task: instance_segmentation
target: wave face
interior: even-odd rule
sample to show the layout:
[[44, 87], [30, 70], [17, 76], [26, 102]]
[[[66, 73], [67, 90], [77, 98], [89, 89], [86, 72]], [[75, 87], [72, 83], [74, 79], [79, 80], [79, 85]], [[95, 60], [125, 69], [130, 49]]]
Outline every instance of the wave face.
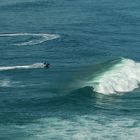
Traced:
[[54, 34], [40, 34], [26, 33], [12, 33], [14, 34], [10, 33], [11, 34], [6, 33], [4, 34], [0, 34], [0, 37], [14, 37], [23, 36], [32, 37], [32, 39], [30, 39], [27, 41], [19, 43], [15, 43], [14, 45], [20, 46], [31, 45], [35, 45], [40, 44], [49, 40], [51, 40], [59, 38], [61, 36]]
[[121, 60], [116, 64], [112, 66], [106, 71], [100, 73], [95, 76], [92, 80], [93, 81], [88, 82], [88, 86], [92, 86], [95, 92], [106, 94], [112, 94], [124, 92], [128, 92], [133, 90], [139, 87], [140, 81], [140, 63], [134, 61], [130, 59], [127, 59], [121, 58]]
[[0, 71], [3, 71], [17, 69], [29, 69], [40, 68], [44, 68], [44, 67], [43, 63], [37, 63], [30, 65], [16, 66], [7, 66], [3, 67], [5, 66], [0, 67]]

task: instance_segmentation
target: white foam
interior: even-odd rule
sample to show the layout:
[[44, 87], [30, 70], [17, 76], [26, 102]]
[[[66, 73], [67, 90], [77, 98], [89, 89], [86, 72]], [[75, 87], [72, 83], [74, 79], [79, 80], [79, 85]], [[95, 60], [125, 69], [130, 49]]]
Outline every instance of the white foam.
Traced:
[[[36, 123], [28, 123], [24, 125], [20, 125], [12, 123], [9, 125], [3, 125], [2, 123], [0, 131], [5, 136], [12, 134], [18, 133], [23, 134], [21, 133], [26, 134], [25, 140], [30, 139], [28, 140], [33, 140], [38, 139], [36, 140], [56, 139], [77, 140], [111, 140], [115, 138], [117, 140], [138, 140], [140, 136], [140, 132], [139, 134], [140, 129], [139, 124], [137, 119], [128, 118], [122, 117], [118, 117], [110, 119], [108, 116], [104, 116], [99, 114], [95, 116], [86, 115], [76, 116], [75, 115], [74, 119], [65, 119], [49, 117], [36, 120]], [[138, 123], [137, 127], [134, 125]]]
[[0, 87], [10, 87], [11, 85], [11, 84], [10, 80], [6, 79], [2, 80], [0, 80]]
[[37, 63], [30, 65], [16, 66], [4, 66], [0, 67], [0, 71], [10, 70], [17, 69], [27, 69], [40, 68], [44, 68], [44, 67], [43, 63]]
[[121, 92], [128, 92], [133, 90], [139, 87], [140, 81], [140, 63], [134, 61], [130, 59], [122, 59], [119, 63], [112, 67], [108, 70], [100, 74], [93, 78], [93, 80], [87, 83], [88, 86], [92, 86], [96, 92], [106, 94], [111, 94]]
[[29, 45], [35, 45], [40, 44], [49, 40], [51, 40], [56, 39], [60, 37], [60, 35], [52, 34], [41, 34], [27, 33], [15, 33], [11, 34], [13, 33], [8, 34], [10, 33], [6, 33], [4, 34], [0, 34], [0, 37], [9, 37], [24, 36], [37, 37], [37, 38], [29, 40], [29, 41], [19, 43], [13, 44], [16, 45], [20, 46]]

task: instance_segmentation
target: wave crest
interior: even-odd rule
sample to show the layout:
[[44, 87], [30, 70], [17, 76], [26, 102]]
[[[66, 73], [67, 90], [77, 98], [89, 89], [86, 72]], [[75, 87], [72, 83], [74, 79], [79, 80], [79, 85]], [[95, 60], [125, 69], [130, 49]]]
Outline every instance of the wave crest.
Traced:
[[133, 90], [139, 87], [140, 81], [140, 63], [134, 61], [130, 59], [126, 59], [122, 58], [120, 62], [109, 68], [108, 70], [101, 73], [95, 76], [92, 81], [88, 82], [88, 86], [92, 86], [94, 90], [95, 91], [99, 93], [107, 94], [111, 94], [121, 92], [128, 92]]

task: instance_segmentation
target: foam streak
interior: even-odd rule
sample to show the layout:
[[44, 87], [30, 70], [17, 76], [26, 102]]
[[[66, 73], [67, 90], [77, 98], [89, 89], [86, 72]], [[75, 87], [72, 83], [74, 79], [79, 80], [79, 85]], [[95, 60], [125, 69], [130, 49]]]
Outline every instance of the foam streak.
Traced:
[[21, 46], [28, 45], [35, 45], [40, 44], [49, 40], [51, 40], [56, 39], [60, 37], [59, 35], [51, 34], [40, 34], [26, 33], [12, 33], [14, 34], [10, 33], [11, 34], [7, 33], [3, 33], [5, 34], [0, 34], [0, 37], [9, 37], [24, 36], [37, 37], [36, 39], [32, 39], [28, 41], [14, 44], [15, 45]]

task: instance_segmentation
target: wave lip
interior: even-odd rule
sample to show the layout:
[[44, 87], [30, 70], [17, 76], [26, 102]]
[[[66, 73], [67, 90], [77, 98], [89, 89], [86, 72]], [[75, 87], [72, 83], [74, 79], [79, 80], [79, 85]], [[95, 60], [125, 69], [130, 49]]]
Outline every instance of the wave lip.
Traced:
[[140, 81], [140, 63], [134, 61], [130, 59], [128, 59], [122, 58], [120, 62], [109, 68], [110, 69], [106, 71], [101, 73], [94, 77], [92, 81], [88, 82], [88, 86], [92, 86], [94, 91], [99, 93], [108, 94], [112, 94], [124, 92], [128, 92], [133, 90], [139, 87]]
[[51, 40], [56, 39], [60, 37], [60, 35], [54, 34], [49, 34], [37, 33], [39, 34], [31, 33], [3, 33], [5, 34], [0, 34], [0, 37], [11, 37], [22, 36], [37, 37], [35, 39], [31, 39], [28, 41], [23, 42], [19, 43], [15, 43], [14, 45], [20, 46], [31, 45], [35, 45], [40, 44], [49, 40]]
[[37, 63], [30, 65], [16, 66], [4, 66], [0, 67], [0, 71], [3, 71], [17, 69], [29, 69], [40, 68], [44, 68], [44, 67], [43, 63]]

